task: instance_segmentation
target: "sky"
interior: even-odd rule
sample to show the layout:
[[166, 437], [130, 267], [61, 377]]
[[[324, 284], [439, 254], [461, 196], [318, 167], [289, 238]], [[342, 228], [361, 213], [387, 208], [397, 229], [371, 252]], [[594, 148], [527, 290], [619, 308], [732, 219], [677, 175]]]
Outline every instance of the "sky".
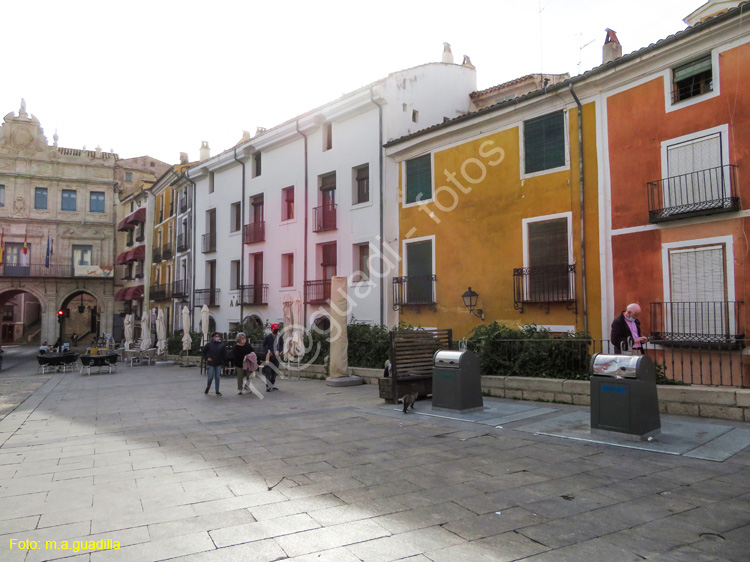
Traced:
[[274, 126], [401, 69], [441, 60], [444, 41], [450, 43], [457, 64], [466, 53], [476, 67], [479, 90], [534, 72], [579, 74], [600, 64], [606, 27], [616, 31], [625, 55], [687, 27], [682, 20], [705, 0], [476, 0], [469, 2], [430, 0], [328, 1], [186, 0], [68, 1], [28, 0], [4, 12], [3, 39], [4, 50], [0, 97], [0, 115], [18, 111], [22, 97], [29, 113], [38, 117], [50, 144], [56, 130], [62, 147], [113, 150], [122, 158], [149, 155], [171, 164], [178, 163], [180, 151], [197, 160], [201, 141], [207, 141], [214, 155], [234, 145], [246, 130]]

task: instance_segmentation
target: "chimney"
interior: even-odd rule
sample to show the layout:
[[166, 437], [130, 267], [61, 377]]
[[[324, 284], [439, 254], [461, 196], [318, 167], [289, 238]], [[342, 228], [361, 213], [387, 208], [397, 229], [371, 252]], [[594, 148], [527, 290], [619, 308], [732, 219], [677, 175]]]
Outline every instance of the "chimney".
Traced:
[[206, 160], [210, 158], [210, 149], [208, 143], [208, 141], [202, 141], [201, 143], [200, 154], [200, 161], [202, 161]]
[[603, 59], [602, 63], [605, 64], [614, 60], [622, 56], [622, 47], [616, 35], [616, 32], [608, 28], [604, 29], [607, 33], [603, 47]]
[[449, 43], [443, 42], [444, 48], [442, 55], [442, 63], [454, 64], [454, 58]]
[[180, 164], [186, 164], [189, 162], [188, 155], [186, 152], [180, 152], [179, 155], [179, 160]]

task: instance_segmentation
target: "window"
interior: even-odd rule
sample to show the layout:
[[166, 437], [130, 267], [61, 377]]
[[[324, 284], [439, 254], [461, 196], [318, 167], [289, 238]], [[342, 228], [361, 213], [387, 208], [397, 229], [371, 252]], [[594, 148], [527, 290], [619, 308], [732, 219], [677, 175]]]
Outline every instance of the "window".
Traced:
[[370, 277], [369, 270], [369, 258], [370, 254], [369, 247], [369, 243], [362, 244], [354, 244], [354, 254], [353, 259], [356, 269], [353, 278], [353, 282], [364, 282], [369, 281]]
[[240, 260], [234, 260], [230, 262], [230, 290], [238, 290], [241, 284], [240, 281], [240, 274], [241, 270], [240, 265]]
[[61, 210], [66, 211], [76, 211], [76, 200], [77, 194], [75, 190], [62, 190]]
[[48, 188], [36, 187], [35, 189], [34, 208], [37, 209], [46, 210], [48, 207]]
[[332, 149], [332, 123], [326, 123], [323, 128], [323, 151], [326, 151]]
[[18, 276], [28, 276], [30, 272], [30, 268], [32, 251], [32, 245], [27, 243], [26, 253], [24, 254], [24, 243], [6, 243], [3, 266], [4, 270], [4, 275], [9, 277]]
[[524, 280], [525, 300], [532, 302], [556, 302], [565, 301], [573, 298], [572, 289], [570, 285], [568, 268], [570, 256], [569, 245], [569, 229], [568, 218], [556, 218], [547, 220], [530, 221], [526, 223], [527, 233], [527, 274]]
[[290, 220], [294, 219], [294, 187], [287, 187], [282, 190], [282, 221]]
[[125, 181], [127, 182], [131, 182], [132, 180], [132, 172], [126, 172], [125, 175]]
[[319, 245], [321, 260], [321, 269], [322, 279], [326, 280], [330, 280], [336, 275], [337, 265], [337, 246], [336, 242]]
[[92, 265], [92, 261], [93, 247], [90, 245], [73, 245], [73, 262], [74, 266], [79, 265]]
[[257, 177], [261, 175], [262, 169], [262, 161], [261, 152], [254, 153], [253, 160], [252, 177]]
[[419, 112], [417, 110], [413, 110], [412, 113], [412, 122], [417, 123], [418, 121]]
[[524, 122], [524, 145], [525, 173], [529, 174], [565, 166], [565, 126], [564, 113], [560, 111]]
[[231, 203], [230, 214], [230, 232], [236, 232], [240, 230], [242, 226], [242, 215], [241, 202], [237, 202], [232, 204]]
[[90, 192], [90, 212], [103, 213], [105, 212], [105, 192]]
[[353, 204], [357, 204], [364, 203], [369, 201], [369, 165], [365, 165], [354, 169], [354, 183], [353, 196], [352, 198]]
[[0, 185], [0, 207], [4, 207], [5, 205], [5, 185]]
[[214, 188], [215, 190], [214, 183], [214, 172], [209, 172], [208, 179], [208, 192], [209, 194], [214, 193]]
[[412, 204], [419, 201], [432, 199], [431, 156], [428, 154], [414, 159], [406, 161], [406, 187], [405, 204]]
[[675, 103], [713, 91], [713, 76], [711, 55], [709, 54], [699, 59], [678, 67], [673, 70], [673, 102]]
[[411, 304], [428, 303], [436, 303], [433, 288], [433, 243], [431, 239], [406, 243], [406, 274], [407, 278], [406, 297], [406, 302]]
[[294, 284], [294, 253], [289, 253], [287, 254], [282, 254], [282, 261], [281, 284], [282, 287], [292, 287]]

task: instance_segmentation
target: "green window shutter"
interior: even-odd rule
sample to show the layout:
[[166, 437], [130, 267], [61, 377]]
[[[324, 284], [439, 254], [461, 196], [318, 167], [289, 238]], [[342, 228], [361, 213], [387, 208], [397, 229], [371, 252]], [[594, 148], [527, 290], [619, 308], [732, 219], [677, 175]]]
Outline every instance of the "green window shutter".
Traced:
[[677, 82], [704, 72], [711, 71], [712, 67], [711, 55], [706, 56], [687, 64], [674, 69], [674, 81]]
[[407, 302], [414, 304], [435, 302], [435, 298], [433, 292], [432, 271], [432, 240], [410, 243], [406, 244], [407, 274]]
[[563, 110], [547, 115], [525, 122], [524, 127], [525, 173], [532, 173], [560, 167], [565, 165], [565, 158], [564, 115]]
[[529, 267], [568, 265], [568, 235], [567, 218], [528, 223], [528, 245]]
[[431, 180], [431, 156], [428, 154], [421, 157], [407, 161], [406, 180], [406, 204], [414, 203], [421, 200], [432, 199]]

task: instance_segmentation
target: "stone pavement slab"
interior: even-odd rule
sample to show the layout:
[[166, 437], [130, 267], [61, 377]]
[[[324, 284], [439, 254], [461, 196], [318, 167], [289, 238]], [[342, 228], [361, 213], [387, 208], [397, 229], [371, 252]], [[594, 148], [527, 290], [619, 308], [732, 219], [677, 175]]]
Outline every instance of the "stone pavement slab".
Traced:
[[[680, 424], [701, 423], [712, 440], [687, 450], [699, 452], [693, 457], [540, 434], [533, 426], [571, 416], [586, 420], [586, 408], [486, 399], [490, 410], [470, 421], [459, 416], [406, 415], [380, 402], [375, 386], [332, 389], [319, 380], [280, 380], [281, 390], [264, 396], [205, 396], [198, 370], [155, 367], [122, 368], [117, 374], [84, 376], [72, 372], [53, 376], [4, 420], [0, 450], [0, 559], [29, 562], [62, 558], [69, 560], [169, 560], [212, 561], [289, 559], [301, 562], [382, 560], [443, 561], [522, 560], [526, 561], [593, 560], [743, 560], [750, 523], [750, 450], [740, 446], [748, 424], [668, 417]], [[9, 539], [34, 538], [59, 541], [104, 538], [121, 542], [119, 549], [80, 551], [9, 551]]]

